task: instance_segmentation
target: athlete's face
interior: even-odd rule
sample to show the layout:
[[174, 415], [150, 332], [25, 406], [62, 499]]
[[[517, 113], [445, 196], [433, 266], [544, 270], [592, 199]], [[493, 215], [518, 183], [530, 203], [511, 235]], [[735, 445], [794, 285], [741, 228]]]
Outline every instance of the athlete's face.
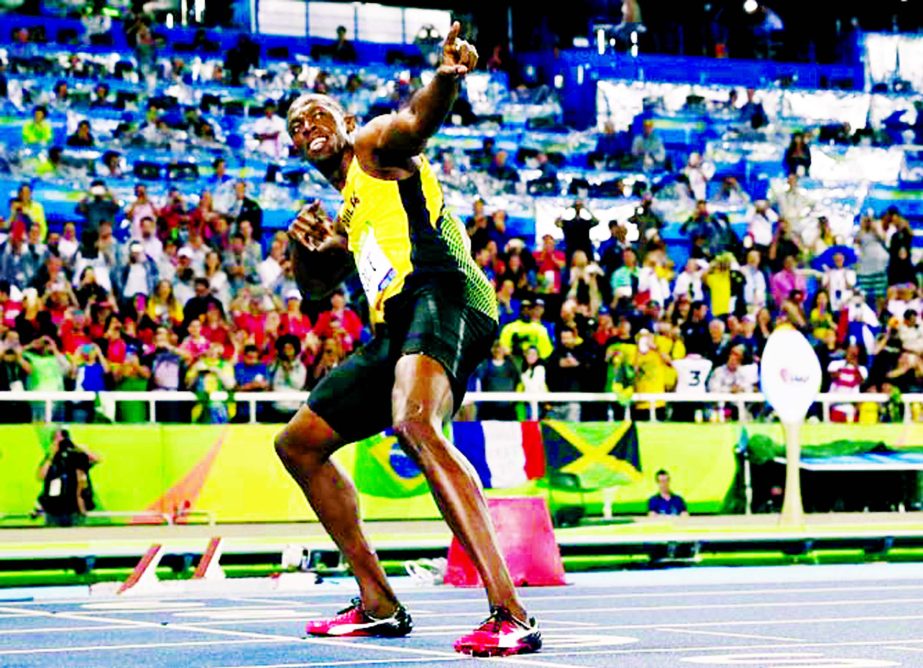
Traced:
[[347, 114], [331, 97], [314, 94], [300, 97], [292, 104], [288, 116], [289, 133], [295, 146], [308, 161], [315, 163], [331, 159], [343, 152], [350, 142], [350, 136], [355, 128], [355, 117]]

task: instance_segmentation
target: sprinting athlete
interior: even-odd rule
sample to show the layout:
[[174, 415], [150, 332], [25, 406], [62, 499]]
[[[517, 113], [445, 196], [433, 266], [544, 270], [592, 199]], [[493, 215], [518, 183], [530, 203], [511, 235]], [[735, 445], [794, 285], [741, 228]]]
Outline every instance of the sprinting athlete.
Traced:
[[318, 260], [326, 250], [349, 248], [368, 300], [374, 339], [326, 376], [310, 395], [308, 402], [276, 438], [276, 451], [349, 564], [359, 585], [360, 596], [334, 618], [308, 622], [308, 634], [335, 636], [404, 636], [412, 630], [411, 617], [399, 601], [362, 529], [354, 484], [330, 457], [339, 448], [392, 427], [401, 446], [422, 470], [445, 520], [465, 548], [485, 583], [491, 614], [480, 627], [455, 642], [456, 651], [477, 655], [506, 655], [538, 651], [542, 642], [536, 621], [528, 617], [501, 554], [475, 470], [443, 434], [443, 427], [461, 405], [468, 377], [487, 355], [497, 334], [498, 311], [494, 290], [471, 258], [469, 242], [462, 224], [445, 208], [440, 184], [422, 153], [427, 140], [440, 128], [458, 93], [459, 82], [477, 63], [476, 49], [458, 37], [460, 28], [455, 22], [446, 38], [441, 64], [431, 82], [415, 94], [406, 108], [356, 128], [356, 119], [329, 96], [310, 94], [296, 99], [288, 113], [288, 130], [297, 149], [342, 193], [344, 201], [335, 222], [326, 218], [317, 202], [304, 208], [288, 230], [296, 245], [295, 264]]

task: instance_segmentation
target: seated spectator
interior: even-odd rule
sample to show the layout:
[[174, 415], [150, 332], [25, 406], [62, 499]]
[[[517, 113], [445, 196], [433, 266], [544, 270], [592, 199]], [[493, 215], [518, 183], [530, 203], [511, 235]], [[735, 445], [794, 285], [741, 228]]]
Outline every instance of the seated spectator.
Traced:
[[661, 469], [656, 473], [656, 477], [659, 490], [657, 494], [651, 497], [648, 502], [648, 515], [654, 517], [661, 515], [682, 516], [684, 517], [689, 515], [686, 504], [682, 497], [672, 493], [671, 489], [670, 474], [665, 470]]
[[521, 180], [517, 169], [508, 163], [508, 153], [504, 150], [500, 150], [493, 156], [493, 160], [487, 170], [488, 175], [503, 182], [515, 184]]
[[[483, 362], [476, 371], [476, 375], [480, 383], [480, 391], [485, 392], [515, 392], [520, 380], [520, 372], [500, 342], [496, 340], [491, 348], [491, 357]], [[507, 402], [485, 401], [478, 405], [477, 416], [479, 420], [516, 420], [515, 404]]]
[[811, 153], [804, 132], [796, 132], [792, 134], [791, 141], [785, 152], [783, 159], [783, 165], [786, 171], [786, 175], [794, 174], [802, 178], [810, 175], [811, 161]]
[[211, 287], [207, 278], [196, 278], [194, 282], [194, 296], [187, 301], [183, 309], [184, 317], [183, 327], [188, 328], [191, 322], [195, 320], [203, 320], [208, 310], [213, 306], [223, 313], [223, 306], [219, 300], [211, 293]]
[[158, 326], [171, 329], [181, 327], [184, 320], [183, 309], [173, 292], [173, 287], [169, 281], [162, 280], [157, 285], [153, 294], [146, 304], [146, 315]]
[[51, 125], [47, 118], [47, 109], [43, 106], [36, 106], [33, 111], [33, 118], [22, 127], [22, 139], [23, 143], [29, 146], [47, 146], [51, 144], [53, 139], [53, 130]]
[[337, 338], [344, 352], [351, 353], [361, 340], [362, 328], [362, 323], [357, 314], [346, 306], [345, 292], [340, 287], [330, 297], [331, 308], [320, 313], [313, 331], [320, 339]]
[[202, 335], [212, 343], [217, 343], [222, 345], [224, 357], [230, 358], [234, 352], [234, 348], [231, 337], [231, 329], [224, 315], [224, 312], [216, 305], [212, 303], [208, 306], [202, 328]]
[[18, 189], [16, 198], [12, 200], [9, 224], [11, 235], [21, 230], [28, 231], [34, 224], [39, 226], [39, 242], [47, 237], [47, 223], [43, 205], [34, 199], [31, 186], [27, 184], [21, 184]]
[[123, 158], [117, 151], [110, 150], [103, 153], [101, 160], [102, 162], [102, 175], [108, 178], [121, 178], [124, 174]]
[[[529, 297], [534, 293], [536, 285], [536, 280], [534, 272], [526, 268], [523, 260], [523, 256], [519, 250], [511, 248], [509, 252], [505, 268], [496, 281], [501, 287], [505, 281], [510, 281], [513, 285], [513, 294], [517, 301]], [[518, 308], [513, 310], [514, 313], [518, 313]]]
[[89, 120], [81, 120], [78, 124], [75, 132], [67, 138], [66, 145], [73, 148], [91, 148], [95, 145], [95, 141], [91, 131]]
[[710, 392], [719, 393], [749, 393], [755, 391], [755, 385], [757, 378], [757, 374], [753, 368], [744, 365], [744, 351], [739, 348], [734, 348], [729, 351], [726, 363], [715, 368], [709, 377], [707, 387]]
[[195, 362], [208, 351], [211, 343], [203, 334], [203, 322], [195, 318], [188, 323], [187, 331], [187, 335], [179, 347], [179, 351], [190, 364]]
[[666, 152], [663, 142], [655, 132], [654, 121], [649, 119], [643, 122], [642, 134], [637, 136], [633, 140], [631, 148], [631, 154], [635, 159], [638, 167], [646, 171], [661, 169], [665, 166]]
[[[270, 369], [271, 389], [275, 392], [293, 391], [298, 392], [304, 391], [307, 383], [307, 370], [300, 359], [301, 345], [297, 338], [288, 334], [279, 338], [276, 343], [277, 355], [277, 360]], [[291, 416], [301, 408], [301, 400], [276, 402], [272, 405], [280, 416]], [[334, 343], [331, 349], [334, 352], [327, 355], [331, 358], [337, 351]], [[333, 363], [322, 362], [323, 367], [328, 367]]]
[[94, 96], [90, 102], [90, 108], [95, 109], [102, 109], [110, 107], [111, 103], [109, 99], [110, 90], [109, 85], [103, 82], [98, 82], [94, 91]]
[[286, 311], [281, 315], [280, 322], [280, 329], [282, 334], [290, 334], [296, 336], [300, 341], [304, 342], [309, 334], [313, 331], [311, 319], [301, 311], [302, 301], [301, 292], [296, 289], [288, 291], [285, 295], [285, 305]]
[[[846, 351], [845, 359], [835, 361], [830, 364], [828, 371], [831, 380], [829, 392], [834, 394], [859, 395], [861, 386], [868, 377], [868, 372], [865, 366], [860, 364], [860, 347], [855, 343], [850, 343]], [[852, 422], [856, 420], [858, 414], [856, 404], [834, 404], [830, 410], [830, 419], [835, 422]]]

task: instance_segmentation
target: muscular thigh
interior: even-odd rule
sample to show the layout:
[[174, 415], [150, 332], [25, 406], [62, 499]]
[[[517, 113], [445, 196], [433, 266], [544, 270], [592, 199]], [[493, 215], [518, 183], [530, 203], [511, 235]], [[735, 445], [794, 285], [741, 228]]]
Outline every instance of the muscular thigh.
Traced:
[[319, 416], [347, 443], [358, 441], [381, 432], [391, 425], [391, 393], [394, 382], [394, 361], [390, 353], [390, 342], [387, 336], [376, 336], [372, 341], [348, 358], [326, 376], [310, 393], [307, 408]]

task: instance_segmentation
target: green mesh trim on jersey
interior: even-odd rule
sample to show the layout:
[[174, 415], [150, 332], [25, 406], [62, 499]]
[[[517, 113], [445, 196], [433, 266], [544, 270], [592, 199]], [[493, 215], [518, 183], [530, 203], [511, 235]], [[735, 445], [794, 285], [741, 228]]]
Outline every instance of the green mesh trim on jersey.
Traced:
[[442, 214], [439, 227], [441, 236], [446, 243], [450, 252], [465, 275], [465, 297], [468, 305], [496, 321], [499, 317], [498, 307], [495, 290], [481, 269], [477, 265], [472, 257], [470, 250], [470, 241], [462, 224], [450, 211], [446, 210]]

